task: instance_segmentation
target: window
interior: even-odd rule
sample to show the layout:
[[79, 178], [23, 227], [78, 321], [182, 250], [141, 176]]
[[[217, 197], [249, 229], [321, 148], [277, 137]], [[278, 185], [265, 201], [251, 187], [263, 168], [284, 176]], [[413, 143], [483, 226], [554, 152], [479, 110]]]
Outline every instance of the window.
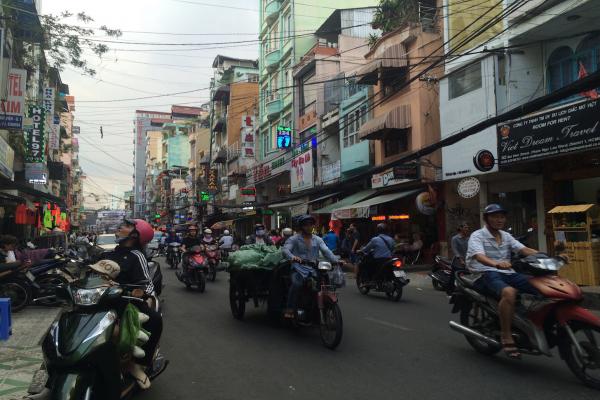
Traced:
[[349, 113], [344, 116], [342, 129], [343, 133], [343, 146], [344, 148], [352, 146], [359, 142], [358, 133], [361, 127], [368, 119], [368, 113], [367, 106], [368, 105], [364, 104], [359, 107], [353, 111]]
[[287, 63], [284, 67], [285, 80], [284, 85], [285, 86], [284, 93], [286, 95], [291, 94], [293, 91], [293, 79], [291, 63]]
[[284, 41], [286, 41], [290, 40], [293, 35], [292, 30], [292, 17], [291, 13], [289, 13], [284, 16]]
[[550, 92], [557, 90], [571, 83], [576, 80], [576, 71], [572, 49], [566, 46], [562, 46], [553, 51], [548, 60], [548, 69], [547, 74], [548, 78], [548, 87]]
[[449, 99], [453, 99], [473, 91], [482, 87], [481, 62], [477, 62], [470, 65], [451, 74], [449, 78]]
[[588, 74], [595, 72], [600, 70], [600, 34], [592, 34], [583, 39], [577, 49], [576, 53], [576, 57], [577, 61], [583, 64]]
[[498, 60], [497, 78], [499, 87], [500, 86], [506, 86], [506, 59], [504, 55], [499, 55], [497, 60]]
[[315, 71], [313, 70], [300, 78], [300, 115], [304, 115], [308, 108], [314, 103], [316, 103], [317, 95], [316, 85], [312, 84], [316, 79]]
[[405, 132], [400, 133], [398, 137], [393, 139], [389, 139], [383, 140], [384, 153], [384, 157], [389, 157], [397, 155], [408, 150], [408, 137], [410, 130], [406, 130]]

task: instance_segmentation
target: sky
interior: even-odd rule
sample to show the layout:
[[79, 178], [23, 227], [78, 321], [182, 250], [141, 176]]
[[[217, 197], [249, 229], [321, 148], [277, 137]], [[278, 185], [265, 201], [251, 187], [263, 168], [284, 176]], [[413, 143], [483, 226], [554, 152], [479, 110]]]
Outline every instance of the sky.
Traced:
[[[95, 28], [105, 25], [110, 28], [123, 30], [123, 36], [117, 39], [107, 37], [98, 30], [94, 39], [124, 42], [166, 43], [170, 45], [149, 45], [118, 43], [107, 44], [112, 49], [100, 59], [89, 52], [85, 57], [98, 73], [92, 78], [67, 65], [61, 73], [62, 80], [69, 85], [70, 94], [75, 96], [75, 125], [82, 128], [79, 136], [80, 152], [80, 163], [87, 178], [84, 182], [85, 206], [92, 208], [111, 206], [111, 194], [119, 197], [132, 188], [133, 162], [133, 122], [135, 109], [170, 111], [170, 104], [198, 106], [208, 101], [208, 88], [212, 74], [212, 63], [216, 55], [221, 54], [235, 57], [258, 59], [258, 46], [254, 44], [221, 44], [227, 42], [258, 39], [259, 19], [259, 0], [120, 0], [42, 0], [41, 13], [57, 15], [67, 10], [74, 14], [82, 11], [95, 20], [87, 25]], [[195, 89], [205, 89], [189, 94], [140, 100], [113, 101], [182, 92]], [[194, 43], [194, 46], [176, 46], [171, 43]], [[80, 21], [69, 19], [70, 24], [83, 25]], [[100, 138], [100, 126], [103, 127], [104, 139]], [[91, 194], [100, 197], [96, 202]]]

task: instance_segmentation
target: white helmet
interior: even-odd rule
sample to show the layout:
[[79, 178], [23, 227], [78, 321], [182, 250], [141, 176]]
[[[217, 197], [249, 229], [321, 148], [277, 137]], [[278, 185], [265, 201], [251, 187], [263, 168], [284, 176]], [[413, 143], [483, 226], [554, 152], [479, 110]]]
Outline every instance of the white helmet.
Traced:
[[229, 230], [224, 230], [223, 234], [225, 235], [229, 235], [230, 234]]
[[204, 232], [203, 230], [204, 234], [210, 235], [212, 234], [212, 230], [207, 228], [206, 230], [205, 228]]
[[293, 234], [293, 230], [291, 228], [287, 227], [282, 230], [283, 237], [284, 236], [292, 236]]

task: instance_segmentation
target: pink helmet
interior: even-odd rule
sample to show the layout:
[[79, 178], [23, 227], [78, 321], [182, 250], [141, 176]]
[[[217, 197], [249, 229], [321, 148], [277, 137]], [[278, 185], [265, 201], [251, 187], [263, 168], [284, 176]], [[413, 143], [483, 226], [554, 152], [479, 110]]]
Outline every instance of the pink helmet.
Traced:
[[140, 246], [144, 246], [152, 240], [154, 236], [154, 230], [150, 224], [144, 220], [140, 219], [135, 219], [131, 220], [125, 220], [126, 223], [133, 225], [138, 233], [138, 239]]

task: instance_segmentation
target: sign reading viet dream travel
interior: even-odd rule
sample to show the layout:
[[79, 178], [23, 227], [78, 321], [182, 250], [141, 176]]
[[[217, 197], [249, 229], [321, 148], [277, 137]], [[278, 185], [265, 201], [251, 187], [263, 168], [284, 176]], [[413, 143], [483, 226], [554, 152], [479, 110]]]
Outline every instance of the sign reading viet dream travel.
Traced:
[[293, 193], [312, 188], [314, 187], [314, 171], [312, 157], [312, 151], [310, 150], [292, 159], [292, 163], [291, 164], [292, 168], [290, 173], [291, 191]]
[[23, 129], [23, 115], [25, 111], [25, 97], [27, 75], [27, 71], [22, 69], [10, 69], [7, 82], [7, 95], [6, 100], [0, 100], [0, 129]]
[[45, 126], [45, 118], [46, 110], [40, 106], [35, 106], [29, 106], [28, 117], [31, 121], [31, 125], [25, 129], [25, 144], [26, 148], [25, 159], [26, 163], [43, 163], [45, 159], [45, 134], [44, 130]]
[[594, 100], [569, 105], [498, 126], [498, 159], [500, 166], [504, 166], [516, 163], [551, 157], [563, 154], [600, 148], [600, 100]]

